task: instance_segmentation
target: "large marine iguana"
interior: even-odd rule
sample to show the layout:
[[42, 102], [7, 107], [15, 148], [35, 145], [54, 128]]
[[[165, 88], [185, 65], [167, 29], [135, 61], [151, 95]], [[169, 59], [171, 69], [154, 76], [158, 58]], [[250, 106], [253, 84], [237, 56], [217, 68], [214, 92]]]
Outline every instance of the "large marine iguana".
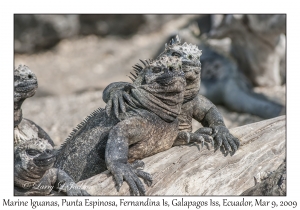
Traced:
[[32, 139], [22, 142], [15, 146], [14, 159], [14, 195], [25, 195], [29, 196], [36, 195], [49, 195], [53, 194], [58, 195], [68, 195], [72, 196], [77, 195], [89, 195], [86, 191], [79, 188], [75, 183], [65, 172], [61, 170], [56, 168], [52, 168], [55, 160], [55, 152], [51, 144], [45, 139], [38, 138], [36, 139]]
[[71, 134], [62, 146], [59, 153], [55, 166], [67, 172], [76, 182], [88, 178], [101, 172], [107, 169], [114, 175], [118, 190], [121, 186], [124, 179], [129, 185], [134, 195], [145, 195], [145, 189], [143, 184], [138, 177], [142, 177], [149, 186], [152, 182], [151, 175], [139, 169], [144, 163], [139, 160], [171, 148], [178, 133], [178, 116], [180, 112], [183, 99], [186, 82], [183, 71], [181, 69], [181, 59], [173, 57], [161, 56], [158, 60], [142, 62], [145, 67], [137, 65], [133, 83], [126, 86], [124, 94], [130, 96], [130, 100], [122, 105], [125, 112], [117, 118], [113, 115], [107, 117], [106, 110], [102, 109], [98, 109], [85, 119]]
[[37, 79], [35, 75], [27, 66], [23, 65], [19, 65], [17, 69], [14, 70], [14, 144], [16, 145], [23, 141], [25, 141], [34, 138], [42, 138], [47, 140], [53, 147], [54, 145], [52, 140], [46, 132], [40, 127], [36, 124], [30, 120], [23, 118], [21, 106], [26, 99], [33, 96], [38, 88], [38, 84]]
[[[223, 146], [226, 152], [230, 152], [234, 153], [239, 147], [239, 140], [232, 135], [226, 127], [222, 117], [215, 105], [199, 93], [200, 85], [200, 79], [201, 67], [200, 60], [201, 52], [196, 45], [184, 43], [182, 45], [178, 36], [176, 38], [171, 40], [168, 44], [165, 45], [165, 49], [158, 57], [164, 56], [181, 58], [187, 84], [184, 94], [184, 100], [181, 112], [178, 117], [179, 119], [179, 133], [174, 145], [179, 145], [191, 142], [203, 142], [205, 141], [213, 143], [210, 136], [212, 136], [217, 143], [217, 149], [221, 146]], [[125, 110], [122, 104], [124, 104], [124, 99], [128, 102], [131, 98], [124, 92], [124, 87], [127, 84], [123, 82], [115, 82], [106, 87], [103, 93], [103, 99], [107, 104], [106, 110], [110, 116], [112, 108], [115, 114], [117, 118], [119, 114], [119, 108], [123, 113]], [[194, 119], [201, 123], [204, 127], [197, 130], [196, 132], [192, 133], [192, 119]]]

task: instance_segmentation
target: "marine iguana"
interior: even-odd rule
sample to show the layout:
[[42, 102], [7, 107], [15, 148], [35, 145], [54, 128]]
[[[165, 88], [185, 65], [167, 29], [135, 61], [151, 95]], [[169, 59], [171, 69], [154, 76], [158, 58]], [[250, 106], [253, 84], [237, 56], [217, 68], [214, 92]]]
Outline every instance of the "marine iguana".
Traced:
[[145, 189], [143, 184], [138, 177], [142, 177], [149, 186], [152, 182], [151, 175], [139, 169], [145, 164], [139, 160], [171, 148], [178, 133], [178, 118], [183, 100], [186, 83], [183, 72], [181, 69], [181, 59], [173, 57], [161, 56], [158, 60], [142, 62], [144, 67], [137, 65], [133, 84], [128, 83], [124, 89], [125, 97], [130, 96], [129, 102], [120, 105], [127, 111], [116, 118], [114, 115], [108, 116], [105, 109], [98, 109], [89, 116], [74, 130], [66, 141], [61, 146], [55, 166], [67, 172], [76, 182], [90, 177], [108, 169], [114, 176], [118, 191], [122, 184], [124, 179], [129, 185], [134, 195], [145, 195]]
[[270, 100], [265, 97], [264, 95], [255, 93], [252, 89], [251, 85], [239, 70], [235, 62], [227, 56], [205, 44], [200, 44], [201, 48], [203, 49], [204, 53], [200, 60], [201, 60], [202, 65], [201, 86], [200, 93], [204, 95], [214, 103], [224, 105], [230, 109], [239, 112], [249, 113], [264, 118], [273, 118], [283, 114], [285, 114], [285, 106]]
[[[25, 195], [29, 196], [36, 195], [48, 195], [55, 194], [75, 196], [78, 195], [89, 195], [86, 191], [79, 188], [75, 183], [65, 172], [61, 170], [56, 168], [52, 168], [55, 160], [55, 152], [51, 144], [47, 140], [39, 138], [34, 138], [26, 141], [22, 142], [15, 146], [14, 151], [14, 195]], [[55, 192], [56, 189], [59, 192]]]
[[14, 144], [16, 145], [24, 141], [34, 138], [42, 138], [47, 140], [53, 147], [54, 145], [52, 140], [46, 132], [40, 127], [36, 124], [30, 120], [23, 118], [21, 106], [26, 99], [34, 95], [38, 87], [37, 77], [35, 75], [27, 66], [23, 65], [19, 65], [17, 69], [14, 70]]
[[[171, 40], [168, 44], [165, 45], [165, 49], [157, 58], [164, 56], [181, 58], [185, 75], [187, 85], [184, 94], [184, 100], [181, 112], [178, 117], [179, 119], [179, 133], [174, 145], [179, 145], [191, 142], [202, 142], [202, 146], [205, 141], [213, 143], [212, 136], [217, 143], [216, 150], [222, 145], [227, 153], [228, 152], [232, 151], [232, 155], [239, 148], [239, 140], [232, 135], [226, 127], [222, 117], [215, 105], [199, 93], [200, 85], [200, 74], [201, 70], [200, 57], [202, 53], [196, 45], [184, 43], [182, 45], [179, 38], [177, 35], [176, 38]], [[103, 99], [107, 104], [106, 110], [110, 116], [112, 107], [117, 118], [119, 114], [119, 108], [123, 113], [125, 110], [122, 104], [124, 104], [124, 99], [128, 102], [131, 98], [124, 92], [124, 87], [127, 84], [123, 82], [116, 82], [107, 86], [103, 92]], [[193, 118], [202, 124], [205, 128], [201, 128], [192, 134], [192, 120]]]

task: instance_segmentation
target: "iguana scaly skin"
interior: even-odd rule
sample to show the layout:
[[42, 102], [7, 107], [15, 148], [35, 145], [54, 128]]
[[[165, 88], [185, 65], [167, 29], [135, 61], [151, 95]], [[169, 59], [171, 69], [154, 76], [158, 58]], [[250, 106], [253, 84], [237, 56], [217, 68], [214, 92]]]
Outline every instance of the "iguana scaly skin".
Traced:
[[33, 96], [38, 88], [38, 84], [37, 79], [35, 75], [27, 66], [23, 65], [19, 65], [17, 69], [14, 70], [14, 143], [15, 145], [33, 138], [42, 138], [47, 140], [53, 147], [54, 145], [52, 140], [49, 136], [43, 129], [33, 122], [27, 119], [23, 118], [21, 106], [26, 99]]
[[117, 117], [113, 115], [107, 117], [106, 110], [98, 109], [88, 117], [76, 128], [60, 149], [59, 153], [55, 166], [64, 170], [76, 181], [88, 178], [105, 170], [109, 169], [113, 175], [117, 184], [117, 189], [120, 188], [124, 180], [128, 183], [134, 195], [145, 195], [145, 189], [143, 184], [138, 177], [143, 178], [147, 184], [151, 185], [152, 179], [150, 174], [138, 169], [144, 165], [142, 161], [139, 160], [165, 150], [171, 148], [178, 133], [178, 121], [177, 117], [180, 113], [183, 100], [186, 83], [181, 67], [181, 62], [180, 58], [162, 56], [157, 60], [143, 62], [145, 67], [136, 64], [136, 74], [133, 74], [134, 78], [134, 83], [125, 85], [123, 95], [129, 98], [127, 103], [120, 104], [122, 108], [125, 112]]
[[[201, 66], [200, 61], [201, 51], [194, 45], [185, 43], [181, 44], [178, 35], [175, 40], [171, 39], [170, 43], [165, 45], [165, 49], [158, 57], [164, 56], [182, 58], [182, 68], [185, 74], [186, 81], [187, 85], [184, 94], [184, 101], [180, 115], [178, 116], [179, 122], [179, 133], [174, 145], [178, 145], [185, 144], [189, 142], [203, 142], [205, 141], [213, 143], [212, 136], [217, 143], [217, 149], [221, 146], [223, 146], [226, 152], [230, 152], [234, 153], [239, 147], [239, 140], [230, 134], [229, 130], [226, 127], [222, 117], [215, 105], [199, 93], [200, 87], [200, 80]], [[118, 104], [122, 104], [124, 99], [127, 101], [129, 97], [124, 97], [124, 87], [127, 83], [122, 82], [118, 83], [113, 83], [106, 87], [103, 93], [103, 99], [107, 104], [107, 109], [109, 116], [112, 108], [114, 109], [114, 113], [118, 118], [119, 114], [119, 109], [124, 113], [124, 109]], [[192, 129], [192, 119], [194, 119], [201, 123], [204, 127], [199, 129], [195, 133], [191, 133]]]
[[32, 139], [22, 142], [15, 146], [14, 159], [14, 195], [25, 195], [29, 196], [36, 195], [48, 195], [53, 194], [55, 190], [62, 195], [89, 195], [86, 191], [79, 189], [74, 182], [65, 172], [61, 170], [56, 168], [52, 168], [55, 160], [55, 152], [51, 144], [46, 140], [38, 138], [39, 139]]

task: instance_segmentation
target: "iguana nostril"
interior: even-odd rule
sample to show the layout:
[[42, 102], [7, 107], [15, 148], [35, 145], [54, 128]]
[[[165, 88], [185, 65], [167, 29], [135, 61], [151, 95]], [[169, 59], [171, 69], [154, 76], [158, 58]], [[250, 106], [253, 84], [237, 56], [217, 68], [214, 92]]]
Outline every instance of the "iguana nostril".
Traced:
[[33, 77], [30, 73], [28, 76], [28, 79], [32, 79]]

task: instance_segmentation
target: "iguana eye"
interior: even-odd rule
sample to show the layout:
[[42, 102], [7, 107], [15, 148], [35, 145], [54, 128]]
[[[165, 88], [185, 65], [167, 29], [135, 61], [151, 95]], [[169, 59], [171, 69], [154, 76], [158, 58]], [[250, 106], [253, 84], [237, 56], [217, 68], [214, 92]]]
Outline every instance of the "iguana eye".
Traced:
[[32, 149], [28, 149], [27, 151], [26, 149], [27, 154], [31, 156], [36, 156], [37, 155], [42, 153], [37, 150]]
[[194, 56], [190, 55], [188, 57], [191, 61], [193, 57]]
[[154, 67], [152, 71], [154, 72], [152, 73], [157, 73], [161, 72], [161, 68], [159, 67]]
[[167, 68], [171, 71], [173, 71], [175, 69], [172, 67]]
[[181, 54], [177, 52], [173, 52], [172, 55], [172, 56], [177, 57], [181, 57]]

